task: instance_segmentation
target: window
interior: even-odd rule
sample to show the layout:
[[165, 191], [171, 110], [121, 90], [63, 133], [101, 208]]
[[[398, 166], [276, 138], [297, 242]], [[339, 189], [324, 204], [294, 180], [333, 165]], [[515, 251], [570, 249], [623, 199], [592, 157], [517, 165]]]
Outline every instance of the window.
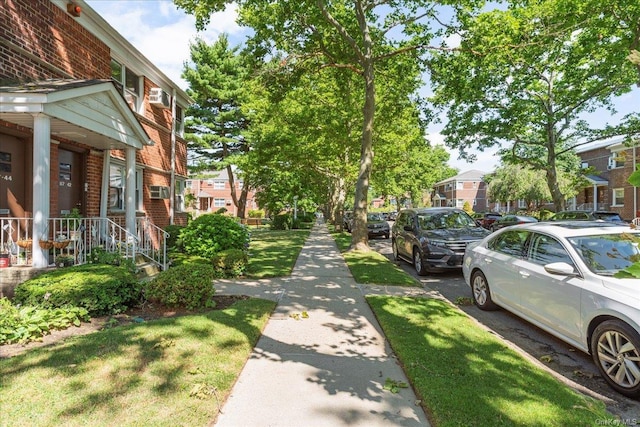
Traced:
[[456, 207], [461, 208], [464, 206], [464, 201], [465, 203], [464, 199], [457, 199], [456, 202]]
[[224, 190], [225, 188], [225, 181], [216, 180], [213, 184], [214, 184], [214, 189], [220, 190]]
[[461, 190], [464, 189], [464, 183], [462, 182], [456, 182], [456, 188], [457, 190]]
[[571, 265], [574, 265], [569, 255], [561, 244], [555, 239], [549, 236], [538, 234], [532, 238], [530, 260], [535, 263], [541, 265], [558, 262], [565, 262]]
[[175, 185], [174, 210], [177, 212], [184, 212], [184, 194], [186, 190], [185, 185], [185, 180], [181, 179], [175, 179]]
[[613, 191], [612, 205], [615, 206], [624, 206], [624, 188], [614, 188]]
[[176, 134], [180, 136], [184, 136], [184, 113], [182, 108], [176, 104], [175, 113], [175, 130]]
[[472, 186], [475, 190], [477, 187], [477, 182], [473, 182], [472, 185]]
[[142, 82], [142, 78], [131, 70], [128, 69], [116, 60], [112, 59], [111, 62], [111, 75], [113, 80], [117, 83], [116, 85], [122, 92], [127, 102], [132, 110], [138, 112], [141, 104]]
[[526, 201], [522, 199], [518, 200], [518, 208], [521, 209], [526, 209], [527, 207]]
[[488, 243], [488, 247], [493, 250], [515, 257], [520, 258], [524, 255], [524, 246], [529, 232], [525, 231], [513, 231], [504, 232]]
[[225, 199], [223, 198], [215, 198], [214, 201], [214, 207], [225, 207]]
[[626, 153], [623, 151], [618, 151], [620, 152], [616, 152], [612, 153], [609, 159], [609, 169], [625, 167], [624, 166], [626, 158]]
[[[126, 169], [124, 165], [116, 163], [110, 165], [110, 180], [109, 189], [108, 208], [113, 211], [121, 211], [125, 209]], [[137, 210], [142, 210], [142, 195], [141, 191], [142, 187], [142, 168], [136, 168], [135, 206]]]

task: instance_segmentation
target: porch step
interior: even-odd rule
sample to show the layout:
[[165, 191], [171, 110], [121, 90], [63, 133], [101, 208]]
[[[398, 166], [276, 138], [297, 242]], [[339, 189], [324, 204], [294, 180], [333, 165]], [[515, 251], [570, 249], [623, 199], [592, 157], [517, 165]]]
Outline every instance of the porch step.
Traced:
[[150, 280], [160, 272], [159, 266], [154, 262], [149, 260], [148, 258], [141, 254], [136, 255], [136, 260], [137, 278], [140, 280]]

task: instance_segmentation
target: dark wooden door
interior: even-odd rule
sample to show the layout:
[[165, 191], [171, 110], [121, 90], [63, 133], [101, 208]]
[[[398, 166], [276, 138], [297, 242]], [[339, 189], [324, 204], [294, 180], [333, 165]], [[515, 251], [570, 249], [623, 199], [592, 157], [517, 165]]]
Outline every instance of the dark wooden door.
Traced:
[[28, 169], [25, 160], [25, 153], [26, 145], [24, 141], [18, 138], [8, 135], [0, 133], [0, 211], [4, 216], [23, 217], [27, 208], [27, 204], [25, 188], [25, 182]]
[[68, 214], [73, 208], [78, 208], [80, 213], [84, 213], [82, 184], [83, 170], [82, 166], [83, 162], [83, 154], [63, 149], [59, 149], [58, 194], [58, 206], [60, 215]]

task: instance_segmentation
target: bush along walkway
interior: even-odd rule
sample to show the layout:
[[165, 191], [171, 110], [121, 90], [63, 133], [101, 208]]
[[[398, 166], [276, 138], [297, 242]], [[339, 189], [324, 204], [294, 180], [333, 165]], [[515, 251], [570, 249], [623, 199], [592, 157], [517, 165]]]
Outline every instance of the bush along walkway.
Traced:
[[379, 325], [349, 271], [325, 225], [315, 225], [301, 252], [290, 277], [272, 280], [248, 281], [241, 283], [226, 281], [216, 282], [216, 294], [243, 292], [277, 300], [278, 304], [220, 414], [215, 424], [219, 427], [249, 425], [289, 426], [302, 423], [306, 426], [429, 426], [428, 421], [393, 354], [380, 331]]

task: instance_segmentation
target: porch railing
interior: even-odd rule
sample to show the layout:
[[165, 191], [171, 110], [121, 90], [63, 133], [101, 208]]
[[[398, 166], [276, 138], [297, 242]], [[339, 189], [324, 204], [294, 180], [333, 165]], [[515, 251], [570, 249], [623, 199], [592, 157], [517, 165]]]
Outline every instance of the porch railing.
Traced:
[[577, 206], [575, 210], [586, 211], [608, 210], [610, 206], [606, 203], [599, 203], [594, 205], [594, 203], [584, 203], [582, 204]]
[[166, 270], [168, 266], [168, 262], [166, 246], [166, 242], [169, 236], [169, 233], [152, 223], [147, 217], [139, 217], [136, 222], [138, 242], [139, 242], [139, 252], [158, 264], [163, 270]]
[[[128, 259], [134, 259], [139, 247], [138, 237], [114, 222], [107, 218], [50, 218], [43, 235], [35, 237], [40, 247], [49, 251], [49, 265], [63, 264], [68, 265], [86, 264], [93, 248], [100, 248], [111, 253], [117, 253]], [[21, 266], [32, 266], [31, 254], [34, 237], [31, 235], [33, 218], [0, 217], [0, 253], [9, 253], [10, 265]]]

